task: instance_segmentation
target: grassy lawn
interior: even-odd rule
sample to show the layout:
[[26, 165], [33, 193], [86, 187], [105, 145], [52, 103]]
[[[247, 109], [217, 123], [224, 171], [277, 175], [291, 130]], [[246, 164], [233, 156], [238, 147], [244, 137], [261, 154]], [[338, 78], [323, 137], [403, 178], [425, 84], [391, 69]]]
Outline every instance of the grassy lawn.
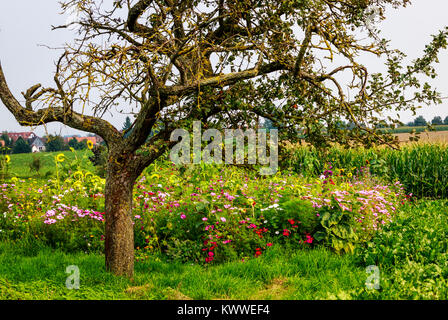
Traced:
[[[91, 150], [77, 150], [74, 152], [69, 151], [53, 152], [32, 153], [18, 154], [11, 154], [11, 161], [12, 165], [9, 171], [10, 175], [25, 179], [30, 178], [43, 178], [52, 176], [55, 170], [55, 156], [61, 153], [65, 154], [66, 161], [74, 161], [76, 158], [81, 159], [83, 167], [93, 170], [93, 167], [90, 161], [86, 158], [84, 156], [90, 157], [92, 154]], [[33, 156], [39, 158], [41, 162], [41, 170], [37, 173], [30, 169], [30, 164], [33, 160]]]
[[[245, 262], [233, 262], [215, 266], [203, 266], [162, 261], [154, 257], [146, 262], [140, 262], [136, 264], [134, 281], [110, 275], [104, 271], [104, 259], [103, 255], [67, 254], [60, 251], [53, 251], [49, 248], [34, 249], [27, 253], [13, 244], [0, 243], [0, 299], [156, 299], [160, 300], [171, 299], [177, 300], [190, 299], [328, 299], [328, 293], [363, 287], [366, 276], [364, 269], [356, 266], [353, 256], [340, 257], [324, 249], [291, 251], [286, 251], [278, 247], [273, 247], [265, 256]], [[65, 287], [65, 282], [68, 275], [65, 271], [68, 265], [77, 265], [80, 270], [80, 290], [70, 290]]]
[[[448, 273], [447, 244], [448, 228], [447, 201], [434, 201], [426, 200], [407, 207], [393, 223], [375, 237], [366, 249], [359, 250], [356, 254], [338, 255], [322, 248], [296, 250], [273, 246], [263, 255], [256, 259], [204, 266], [167, 261], [155, 256], [143, 262], [137, 262], [133, 281], [114, 276], [104, 271], [104, 256], [100, 254], [68, 253], [30, 243], [0, 242], [0, 299], [155, 299], [159, 300], [172, 299], [176, 300], [191, 299], [338, 299], [448, 299]], [[381, 290], [365, 290], [365, 282], [369, 276], [365, 269], [367, 265], [378, 265], [380, 272]], [[68, 290], [65, 286], [67, 275], [65, 271], [68, 265], [77, 265], [80, 270], [80, 290]]]

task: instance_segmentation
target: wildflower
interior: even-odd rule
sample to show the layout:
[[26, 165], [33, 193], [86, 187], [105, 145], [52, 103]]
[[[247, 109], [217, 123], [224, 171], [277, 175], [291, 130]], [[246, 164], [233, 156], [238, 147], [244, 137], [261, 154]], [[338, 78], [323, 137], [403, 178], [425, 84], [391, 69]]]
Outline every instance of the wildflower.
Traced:
[[7, 163], [9, 163], [11, 159], [9, 155], [7, 155], [5, 156], [6, 162]]
[[183, 219], [187, 218], [186, 217], [186, 215], [185, 214], [181, 214], [180, 218]]
[[310, 234], [306, 234], [306, 240], [303, 242], [311, 244], [312, 243], [314, 239]]
[[207, 217], [203, 217], [202, 220], [203, 221], [207, 221], [209, 219]]
[[223, 222], [226, 222], [226, 218], [222, 217], [219, 219]]
[[87, 147], [91, 150], [93, 147], [93, 142], [89, 140], [87, 140]]
[[55, 158], [56, 162], [63, 162], [65, 159], [65, 155], [62, 153], [58, 154]]

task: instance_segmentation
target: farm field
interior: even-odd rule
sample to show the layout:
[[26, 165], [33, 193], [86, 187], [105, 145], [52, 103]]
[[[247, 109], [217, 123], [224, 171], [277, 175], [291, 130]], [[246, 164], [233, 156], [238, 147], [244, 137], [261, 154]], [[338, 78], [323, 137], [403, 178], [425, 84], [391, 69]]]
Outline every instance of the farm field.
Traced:
[[[440, 131], [421, 132], [419, 136], [420, 138], [419, 142], [434, 143], [448, 143], [448, 130], [444, 130]], [[409, 138], [411, 137], [411, 133], [396, 133], [395, 135], [397, 136], [401, 143], [408, 143], [410, 142]]]
[[[1, 184], [0, 223], [0, 299], [312, 299], [448, 299], [448, 262], [447, 256], [448, 214], [447, 191], [448, 147], [437, 144], [413, 144], [399, 150], [330, 149], [324, 156], [311, 148], [295, 149], [276, 175], [261, 178], [252, 172], [230, 166], [202, 165], [196, 166], [176, 166], [163, 159], [150, 166], [138, 180], [134, 191], [135, 275], [133, 280], [113, 276], [104, 269], [104, 179], [96, 174], [97, 168], [87, 159], [91, 151], [40, 154], [44, 164], [40, 170], [49, 174], [31, 174], [26, 170], [30, 155], [11, 155], [7, 176]], [[80, 290], [68, 290], [66, 286], [66, 267], [76, 265], [80, 271]], [[376, 290], [365, 285], [371, 274], [365, 270], [370, 266], [378, 267], [380, 288]]]

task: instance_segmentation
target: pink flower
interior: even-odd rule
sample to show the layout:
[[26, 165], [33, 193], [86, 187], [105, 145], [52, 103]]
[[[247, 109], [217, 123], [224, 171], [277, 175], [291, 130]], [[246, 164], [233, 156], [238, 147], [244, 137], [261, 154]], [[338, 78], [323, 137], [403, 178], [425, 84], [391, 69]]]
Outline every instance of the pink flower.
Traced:
[[207, 217], [203, 217], [202, 220], [203, 221], [207, 221], [209, 219]]
[[180, 217], [181, 219], [185, 219], [186, 217], [185, 213], [184, 215], [183, 213]]
[[222, 217], [219, 219], [223, 222], [226, 222], [226, 218]]

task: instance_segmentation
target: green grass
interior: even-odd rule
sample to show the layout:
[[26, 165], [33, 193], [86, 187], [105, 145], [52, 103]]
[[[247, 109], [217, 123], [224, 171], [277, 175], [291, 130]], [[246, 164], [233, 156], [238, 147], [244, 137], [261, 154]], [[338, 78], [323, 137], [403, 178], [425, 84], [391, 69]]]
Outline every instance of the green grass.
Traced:
[[[74, 161], [76, 156], [80, 159], [85, 155], [92, 156], [92, 152], [89, 150], [78, 150], [74, 152], [69, 151], [32, 153], [18, 154], [12, 154], [11, 159], [9, 173], [12, 176], [25, 179], [30, 178], [40, 178], [52, 176], [55, 171], [55, 156], [61, 153], [65, 155], [66, 161]], [[38, 174], [29, 168], [34, 156], [37, 157], [41, 160], [41, 168]], [[82, 162], [83, 167], [89, 170], [93, 170], [93, 166], [88, 159], [83, 159]]]
[[[265, 256], [244, 262], [234, 262], [208, 267], [162, 261], [154, 257], [144, 262], [136, 263], [134, 281], [112, 275], [104, 271], [104, 259], [103, 255], [67, 254], [47, 248], [40, 248], [26, 254], [14, 244], [3, 242], [0, 246], [0, 299], [155, 299], [159, 300], [170, 299], [326, 299], [330, 293], [355, 288], [362, 288], [366, 275], [363, 268], [357, 267], [353, 256], [340, 257], [324, 249], [288, 251], [273, 246]], [[80, 270], [80, 290], [70, 290], [65, 287], [65, 282], [68, 275], [65, 271], [68, 265], [77, 265]]]
[[[173, 299], [177, 300], [188, 299], [281, 299], [448, 299], [448, 201], [422, 200], [413, 205], [409, 205], [397, 216], [396, 221], [379, 233], [367, 247], [352, 255], [337, 255], [323, 248], [305, 249], [290, 249], [273, 246], [257, 259], [205, 266], [164, 261], [156, 255], [145, 261], [136, 263], [134, 280], [113, 276], [104, 270], [104, 255], [79, 253], [69, 254], [33, 243], [21, 241], [17, 243], [0, 242], [0, 299], [154, 299], [158, 300]], [[377, 265], [380, 271], [380, 290], [366, 290], [365, 285], [368, 275], [365, 269], [367, 265]], [[80, 290], [69, 290], [64, 286], [68, 276], [65, 272], [68, 265], [77, 265], [80, 270]]]

